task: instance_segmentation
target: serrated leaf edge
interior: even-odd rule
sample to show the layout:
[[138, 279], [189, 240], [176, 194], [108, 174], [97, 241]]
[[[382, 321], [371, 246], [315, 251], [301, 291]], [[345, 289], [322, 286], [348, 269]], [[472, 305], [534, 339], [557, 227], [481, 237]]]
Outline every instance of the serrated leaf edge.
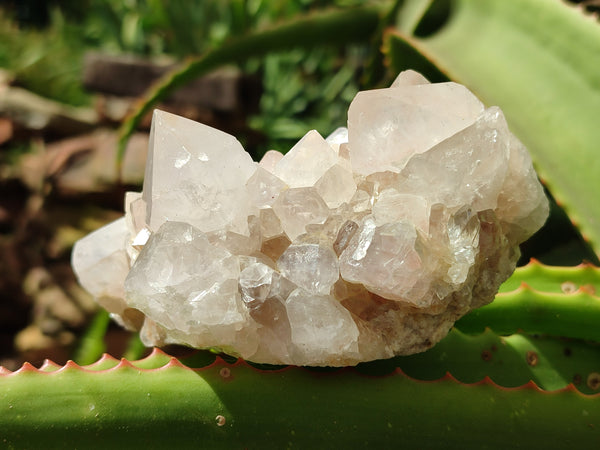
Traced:
[[[460, 381], [449, 372], [435, 380], [421, 380], [408, 375], [398, 368], [388, 374], [378, 375], [371, 375], [360, 372], [353, 367], [343, 367], [330, 372], [316, 372], [301, 366], [287, 366], [271, 370], [263, 370], [255, 367], [240, 359], [233, 363], [228, 363], [220, 357], [206, 367], [198, 368], [190, 368], [174, 357], [155, 347], [151, 354], [145, 358], [136, 361], [120, 360], [116, 366], [102, 370], [96, 370], [90, 369], [91, 366], [98, 365], [105, 361], [117, 361], [114, 357], [105, 353], [97, 362], [86, 366], [81, 366], [72, 361], [68, 361], [65, 365], [61, 366], [48, 359], [39, 369], [26, 361], [17, 371], [12, 371], [0, 366], [0, 380], [4, 377], [16, 377], [28, 374], [51, 376], [62, 373], [75, 371], [99, 375], [129, 370], [133, 370], [144, 373], [159, 373], [169, 370], [178, 369], [199, 373], [220, 370], [226, 368], [233, 372], [227, 377], [233, 380], [235, 369], [249, 370], [267, 375], [299, 371], [306, 375], [314, 378], [337, 377], [346, 373], [365, 379], [379, 379], [395, 376], [405, 378], [410, 381], [425, 384], [449, 382], [465, 386], [487, 386], [504, 391], [532, 390], [544, 394], [550, 395], [571, 392], [586, 398], [600, 398], [600, 393], [586, 394], [580, 392], [571, 382], [563, 388], [555, 390], [544, 390], [531, 380], [521, 386], [513, 387], [505, 387], [493, 381], [488, 375], [481, 380], [473, 383], [465, 383]], [[169, 357], [168, 362], [160, 367], [148, 369], [137, 367], [136, 363], [151, 361], [158, 357]], [[52, 371], [44, 371], [45, 367], [61, 367]]]

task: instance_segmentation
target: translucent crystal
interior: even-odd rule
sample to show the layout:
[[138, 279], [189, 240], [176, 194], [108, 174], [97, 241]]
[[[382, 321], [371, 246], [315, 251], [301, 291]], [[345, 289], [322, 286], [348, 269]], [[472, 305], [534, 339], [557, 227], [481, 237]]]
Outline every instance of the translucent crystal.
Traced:
[[392, 88], [399, 87], [404, 85], [408, 85], [429, 84], [429, 81], [421, 74], [412, 70], [407, 70], [400, 73], [396, 79], [390, 87]]
[[380, 192], [373, 206], [373, 216], [376, 224], [379, 225], [406, 220], [413, 224], [421, 231], [426, 234], [428, 233], [429, 223], [429, 216], [428, 203], [425, 198], [417, 195], [401, 193], [398, 190], [389, 188]]
[[[240, 271], [239, 258], [220, 246], [211, 244], [205, 234], [191, 225], [179, 222], [166, 222], [150, 239], [130, 271], [125, 282], [125, 292], [129, 306], [138, 309], [166, 331], [175, 330], [190, 335], [200, 335], [212, 342], [210, 346], [227, 347], [235, 344], [240, 330], [252, 326], [249, 322], [249, 314], [242, 301], [238, 286]], [[257, 347], [255, 342], [251, 352]]]
[[259, 208], [264, 208], [271, 207], [283, 189], [287, 187], [285, 183], [280, 179], [267, 170], [262, 167], [258, 167], [254, 174], [251, 176], [246, 185], [249, 197], [248, 201], [253, 205]]
[[347, 281], [364, 285], [368, 290], [386, 298], [413, 303], [417, 305], [421, 303], [420, 296], [412, 292], [417, 282], [424, 272], [420, 256], [415, 248], [417, 235], [414, 225], [406, 222], [394, 222], [377, 227], [374, 218], [370, 215], [364, 221], [358, 231], [340, 256], [340, 274]]
[[306, 187], [289, 189], [281, 193], [276, 201], [273, 205], [273, 209], [280, 220], [284, 231], [289, 238], [293, 240], [299, 235], [305, 232], [305, 227], [310, 224], [321, 223], [325, 221], [328, 215], [328, 209], [323, 199], [319, 196], [314, 188]]
[[[441, 203], [451, 207], [459, 207], [463, 205], [472, 205], [477, 210], [493, 209], [497, 207], [498, 193], [506, 178], [508, 163], [510, 142], [508, 129], [501, 111], [495, 107], [491, 107], [480, 115], [475, 123], [422, 154], [414, 155], [399, 174], [400, 179], [398, 189], [403, 192], [425, 197], [430, 203]], [[423, 177], [424, 170], [428, 177]]]
[[350, 155], [353, 167], [356, 172], [363, 174], [386, 171], [400, 171], [413, 155], [422, 153], [475, 122], [484, 109], [482, 103], [470, 92], [464, 86], [453, 83], [402, 85], [391, 88], [360, 92], [353, 101], [348, 112], [348, 126]]
[[125, 196], [125, 208], [126, 214], [125, 219], [129, 234], [134, 235], [138, 233], [144, 228], [146, 227], [145, 217], [146, 213], [146, 206], [141, 193], [133, 192], [127, 192]]
[[251, 307], [260, 307], [271, 294], [272, 289], [273, 279], [277, 274], [275, 270], [268, 266], [260, 262], [256, 262], [243, 270], [240, 275], [239, 282], [243, 301]]
[[130, 235], [125, 218], [120, 218], [76, 242], [73, 250], [72, 265], [81, 285], [96, 298], [99, 304], [110, 312], [119, 316], [123, 315], [128, 306], [125, 300], [124, 285], [130, 266], [130, 261], [127, 251]]
[[300, 244], [298, 245], [290, 245], [282, 255], [277, 262], [278, 267], [282, 274], [284, 276], [300, 287], [311, 293], [316, 294], [328, 295], [333, 285], [339, 278], [339, 268], [338, 259], [333, 249], [316, 244]]
[[339, 360], [343, 361], [351, 355], [358, 355], [358, 341], [359, 333], [358, 328], [351, 315], [334, 297], [316, 295], [299, 288], [291, 293], [286, 301], [286, 307], [291, 328], [291, 338], [295, 351], [294, 355], [299, 364], [308, 365], [314, 364], [315, 360], [330, 360], [333, 366]]
[[256, 165], [235, 138], [215, 129], [172, 114], [156, 110], [154, 114], [150, 139], [150, 144], [143, 191], [143, 198], [147, 205], [146, 222], [152, 230], [157, 230], [166, 220], [187, 222], [204, 231], [213, 231], [223, 228], [246, 233], [249, 207], [245, 185], [256, 169]]
[[259, 165], [273, 174], [276, 164], [282, 159], [284, 155], [276, 150], [268, 150], [264, 155], [262, 159], [260, 160]]
[[445, 336], [456, 320], [473, 309], [492, 301], [501, 283], [512, 273], [519, 255], [518, 246], [543, 224], [549, 208], [525, 147], [511, 134], [501, 111], [496, 107], [487, 108], [464, 87], [454, 83], [430, 84], [422, 75], [409, 70], [400, 74], [390, 88], [358, 93], [349, 109], [348, 128], [339, 128], [326, 138], [311, 130], [285, 155], [272, 149], [256, 165], [233, 136], [164, 112], [155, 111], [143, 193], [127, 193], [124, 217], [78, 241], [73, 251], [73, 266], [80, 281], [122, 326], [138, 330], [145, 345], [179, 344], [216, 349], [262, 363], [340, 366], [426, 350]]
[[269, 208], [260, 210], [260, 215], [261, 253], [268, 257], [273, 261], [276, 261], [290, 244], [290, 240], [283, 230], [280, 220], [272, 209]]
[[314, 130], [307, 133], [275, 166], [274, 173], [288, 185], [294, 188], [313, 186], [322, 175], [332, 166], [337, 162], [337, 154], [319, 133]]
[[327, 136], [325, 140], [331, 147], [335, 151], [339, 154], [339, 150], [341, 145], [348, 142], [348, 129], [345, 127], [340, 127], [335, 129], [331, 134]]

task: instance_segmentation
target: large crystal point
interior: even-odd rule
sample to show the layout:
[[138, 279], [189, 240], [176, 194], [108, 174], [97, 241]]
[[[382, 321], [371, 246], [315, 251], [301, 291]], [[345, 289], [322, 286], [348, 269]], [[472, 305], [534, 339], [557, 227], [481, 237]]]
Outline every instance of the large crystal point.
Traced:
[[217, 348], [230, 354], [263, 363], [339, 366], [426, 350], [444, 337], [457, 319], [471, 310], [492, 301], [500, 284], [513, 272], [519, 253], [518, 245], [543, 225], [549, 206], [525, 148], [510, 132], [500, 108], [487, 108], [463, 86], [453, 83], [430, 84], [422, 75], [409, 70], [400, 74], [390, 88], [358, 93], [349, 109], [348, 128], [339, 128], [326, 138], [311, 130], [285, 155], [269, 150], [257, 165], [234, 137], [203, 125], [160, 111], [155, 111], [143, 193], [127, 193], [124, 217], [78, 241], [73, 251], [73, 265], [80, 282], [123, 326], [141, 330], [142, 341], [148, 345], [175, 343], [202, 348]]
[[256, 169], [256, 165], [235, 138], [211, 127], [165, 112], [156, 110], [153, 117], [148, 160], [144, 181], [143, 196], [147, 206], [146, 222], [154, 232], [166, 221], [180, 221], [189, 223], [204, 231], [212, 231], [225, 228], [241, 232], [247, 232], [247, 219], [250, 209], [245, 185]]

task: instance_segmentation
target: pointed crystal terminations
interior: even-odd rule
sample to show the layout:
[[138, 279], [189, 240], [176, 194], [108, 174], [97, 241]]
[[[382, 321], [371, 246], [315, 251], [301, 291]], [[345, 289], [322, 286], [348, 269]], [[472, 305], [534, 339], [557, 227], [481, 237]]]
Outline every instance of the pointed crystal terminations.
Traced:
[[139, 330], [146, 345], [182, 344], [200, 348], [217, 348], [232, 355], [261, 363], [340, 366], [426, 350], [444, 337], [457, 319], [471, 310], [492, 301], [500, 284], [513, 272], [519, 253], [518, 245], [540, 228], [548, 215], [548, 204], [524, 146], [510, 133], [500, 108], [485, 106], [463, 86], [453, 83], [431, 84], [415, 71], [402, 72], [389, 89], [360, 92], [349, 107], [348, 128], [337, 128], [326, 140], [316, 131], [310, 131], [285, 155], [271, 150], [257, 165], [231, 135], [159, 110], [154, 113], [143, 193], [127, 193], [125, 216], [75, 243], [72, 265], [82, 285], [125, 327]]

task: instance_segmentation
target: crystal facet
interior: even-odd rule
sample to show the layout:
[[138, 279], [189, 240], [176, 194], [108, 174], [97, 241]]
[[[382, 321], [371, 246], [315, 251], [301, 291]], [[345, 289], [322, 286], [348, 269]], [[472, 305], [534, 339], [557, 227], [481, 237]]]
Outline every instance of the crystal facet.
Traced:
[[126, 194], [125, 216], [75, 243], [72, 265], [80, 281], [120, 324], [139, 331], [146, 345], [182, 344], [202, 348], [217, 348], [230, 354], [262, 363], [339, 366], [426, 350], [444, 337], [457, 319], [471, 310], [492, 301], [500, 284], [512, 273], [519, 255], [518, 245], [536, 231], [547, 218], [548, 204], [524, 146], [511, 134], [499, 107], [486, 108], [469, 90], [455, 83], [430, 84], [421, 74], [411, 71], [401, 73], [390, 88], [360, 92], [349, 107], [348, 128], [339, 128], [326, 138], [311, 130], [285, 155], [273, 150], [266, 153], [260, 163], [254, 163], [235, 138], [204, 125], [160, 111], [155, 111], [143, 192]]

